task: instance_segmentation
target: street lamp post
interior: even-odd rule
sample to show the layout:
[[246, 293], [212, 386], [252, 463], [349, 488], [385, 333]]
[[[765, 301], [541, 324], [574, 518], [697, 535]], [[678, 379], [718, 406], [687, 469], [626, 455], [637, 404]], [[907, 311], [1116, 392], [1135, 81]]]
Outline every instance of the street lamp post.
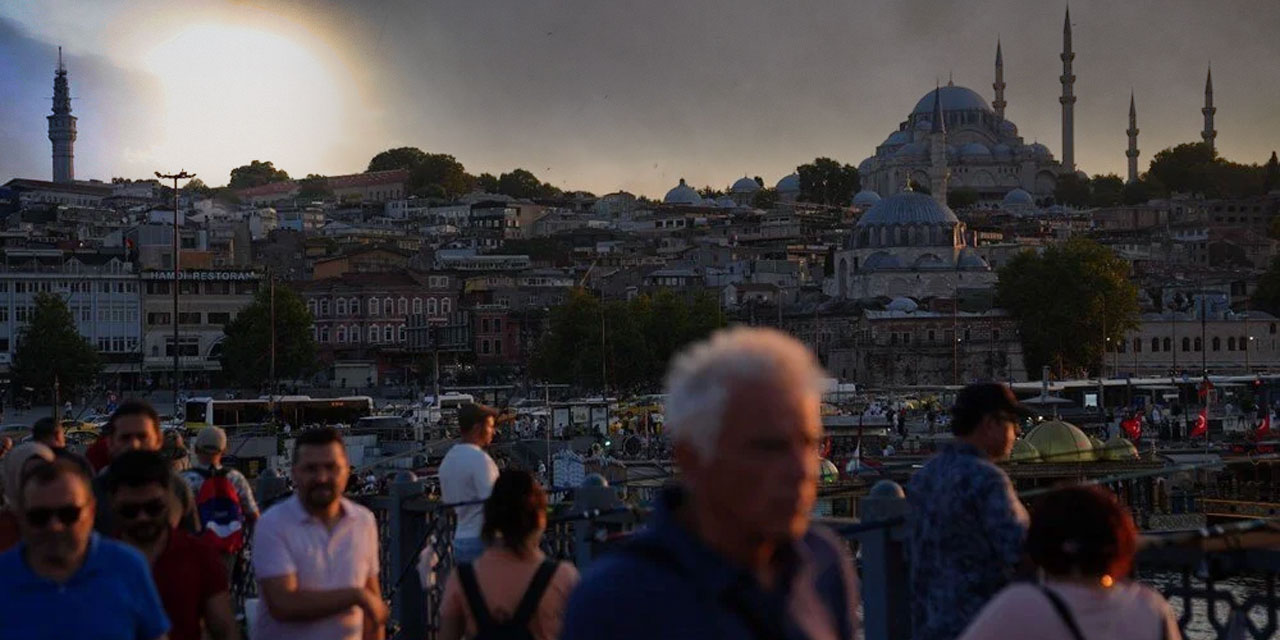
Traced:
[[195, 174], [190, 174], [183, 170], [176, 174], [163, 174], [155, 171], [156, 178], [173, 180], [173, 194], [174, 200], [172, 242], [173, 263], [172, 298], [173, 347], [173, 416], [175, 420], [179, 414], [180, 406], [179, 393], [181, 386], [181, 379], [178, 318], [179, 298], [179, 275], [180, 271], [179, 260], [180, 251], [179, 232], [179, 201], [178, 180], [195, 178]]

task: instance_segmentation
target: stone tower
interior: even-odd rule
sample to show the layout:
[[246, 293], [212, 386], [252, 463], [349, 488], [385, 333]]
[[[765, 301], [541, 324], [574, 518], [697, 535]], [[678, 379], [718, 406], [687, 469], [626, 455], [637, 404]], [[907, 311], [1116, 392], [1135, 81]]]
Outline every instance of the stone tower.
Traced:
[[998, 118], [1004, 119], [1005, 113], [1006, 102], [1004, 98], [1004, 90], [1006, 85], [1003, 79], [1003, 64], [1001, 44], [998, 38], [995, 62], [995, 81], [993, 85], [995, 96], [992, 106]]
[[1074, 56], [1072, 49], [1072, 34], [1069, 10], [1069, 6], [1066, 11], [1064, 22], [1063, 51], [1060, 57], [1063, 64], [1063, 71], [1060, 79], [1062, 86], [1062, 94], [1060, 101], [1062, 108], [1062, 163], [1065, 168], [1074, 170], [1074, 116], [1073, 111], [1076, 98], [1073, 92], [1075, 77], [1072, 72], [1072, 63]]
[[1128, 136], [1128, 148], [1126, 152], [1126, 156], [1128, 160], [1128, 182], [1135, 182], [1138, 178], [1138, 164], [1139, 150], [1137, 144], [1137, 138], [1140, 130], [1137, 127], [1136, 108], [1133, 94], [1131, 91], [1131, 100], [1129, 110], [1129, 127], [1126, 132]]
[[931, 193], [935, 201], [944, 206], [947, 204], [947, 183], [948, 179], [946, 133], [942, 108], [940, 100], [940, 88], [935, 88], [935, 92], [931, 128], [929, 136], [930, 158], [929, 176]]
[[1204, 119], [1204, 129], [1201, 134], [1204, 142], [1211, 150], [1215, 150], [1215, 141], [1217, 132], [1214, 128], [1214, 117], [1216, 113], [1216, 108], [1213, 103], [1213, 95], [1211, 67], [1207, 74], [1205, 89], [1205, 106], [1201, 109]]
[[74, 142], [76, 138], [76, 117], [71, 115], [71, 101], [66, 68], [63, 63], [61, 47], [59, 47], [58, 65], [55, 77], [52, 115], [48, 116], [48, 136], [52, 144], [52, 173], [54, 182], [65, 183], [74, 182]]

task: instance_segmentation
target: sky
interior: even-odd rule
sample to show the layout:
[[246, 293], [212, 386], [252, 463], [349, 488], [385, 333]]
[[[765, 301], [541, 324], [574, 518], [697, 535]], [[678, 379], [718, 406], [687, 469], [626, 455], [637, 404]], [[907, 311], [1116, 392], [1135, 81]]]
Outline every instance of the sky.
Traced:
[[[762, 176], [768, 185], [819, 155], [856, 165], [869, 155], [938, 81], [971, 87], [991, 101], [995, 40], [1003, 42], [1008, 117], [1028, 143], [1040, 141], [1061, 157], [1059, 60], [1064, 4], [1016, 0], [795, 0], [651, 0], [636, 3], [589, 0], [185, 0], [46, 0], [0, 4], [0, 183], [11, 177], [49, 178], [47, 124], [58, 45], [63, 46], [78, 120], [76, 178], [149, 177], [155, 171], [193, 170], [209, 185], [226, 184], [231, 167], [267, 159], [295, 176], [361, 172], [375, 153], [398, 145], [454, 155], [474, 174], [524, 168], [557, 187], [605, 193], [620, 189], [658, 198], [683, 177], [695, 185], [726, 186], [743, 175]], [[1219, 153], [1235, 162], [1263, 162], [1280, 144], [1280, 8], [1275, 0], [1078, 0], [1070, 6], [1076, 51], [1076, 165], [1088, 173], [1124, 173], [1129, 93], [1137, 94], [1142, 168], [1157, 150], [1199, 138], [1206, 67], [1213, 65]]]

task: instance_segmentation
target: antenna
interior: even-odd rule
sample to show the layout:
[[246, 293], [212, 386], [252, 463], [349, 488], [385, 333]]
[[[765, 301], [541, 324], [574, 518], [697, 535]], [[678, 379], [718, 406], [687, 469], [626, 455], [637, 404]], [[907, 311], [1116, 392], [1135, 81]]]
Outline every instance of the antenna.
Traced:
[[58, 72], [65, 72], [65, 67], [63, 63], [62, 48], [60, 45], [58, 48]]

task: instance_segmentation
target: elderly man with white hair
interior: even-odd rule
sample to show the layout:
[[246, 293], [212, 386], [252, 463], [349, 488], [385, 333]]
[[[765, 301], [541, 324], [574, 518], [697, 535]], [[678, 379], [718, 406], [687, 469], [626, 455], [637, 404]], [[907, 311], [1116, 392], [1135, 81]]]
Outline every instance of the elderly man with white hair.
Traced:
[[569, 601], [562, 637], [566, 640], [680, 638], [851, 640], [856, 626], [857, 584], [847, 548], [836, 536], [809, 523], [819, 477], [820, 403], [823, 373], [812, 354], [795, 339], [774, 330], [739, 328], [719, 331], [706, 341], [691, 346], [674, 358], [667, 376], [666, 428], [680, 472], [678, 485], [664, 492], [648, 527], [617, 552], [594, 563]]

